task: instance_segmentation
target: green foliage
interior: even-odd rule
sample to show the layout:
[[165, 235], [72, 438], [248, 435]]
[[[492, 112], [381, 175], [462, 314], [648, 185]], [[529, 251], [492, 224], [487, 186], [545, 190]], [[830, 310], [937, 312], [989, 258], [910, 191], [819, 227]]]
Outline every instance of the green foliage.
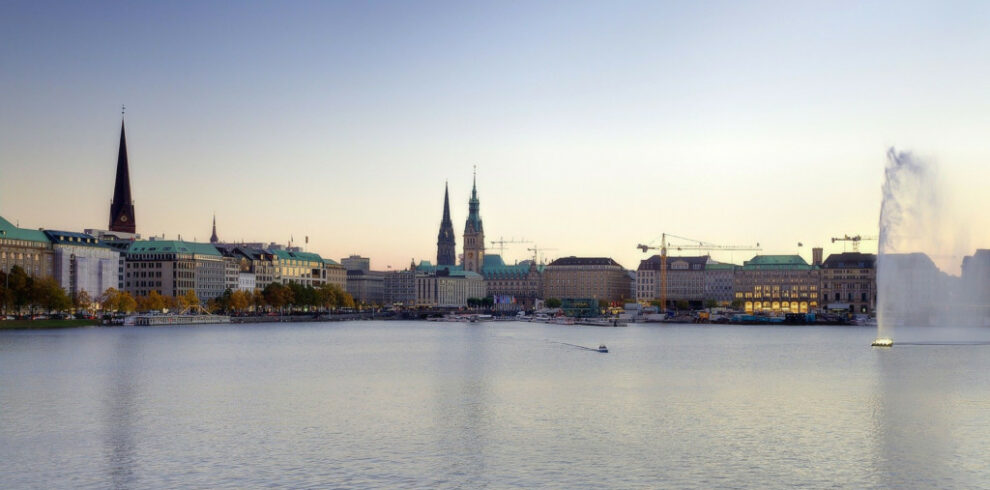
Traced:
[[714, 308], [718, 307], [718, 302], [714, 299], [709, 298], [711, 299], [706, 299], [704, 302], [704, 307], [707, 308]]
[[547, 298], [544, 303], [547, 308], [557, 308], [561, 307], [562, 303], [563, 302], [559, 299], [555, 298]]
[[678, 300], [675, 304], [675, 308], [678, 310], [687, 310], [691, 309], [690, 304], [687, 300]]
[[744, 303], [743, 300], [739, 299], [734, 299], [731, 303], [732, 310], [733, 309], [738, 310], [742, 309]]

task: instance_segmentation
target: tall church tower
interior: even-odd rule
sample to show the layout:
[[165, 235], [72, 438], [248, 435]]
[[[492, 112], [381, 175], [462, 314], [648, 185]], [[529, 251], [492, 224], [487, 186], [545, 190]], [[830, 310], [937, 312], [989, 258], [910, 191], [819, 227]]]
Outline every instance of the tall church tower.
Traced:
[[476, 170], [475, 172], [471, 197], [469, 201], [469, 215], [466, 221], [464, 235], [464, 252], [462, 264], [465, 270], [475, 272], [480, 274], [482, 269], [484, 259], [485, 247], [483, 224], [480, 216], [479, 209], [480, 204], [477, 196], [476, 183]]
[[449, 199], [449, 191], [445, 183], [445, 192], [443, 212], [443, 216], [438, 236], [437, 249], [437, 266], [456, 266], [456, 248], [455, 237], [450, 216]]
[[122, 120], [114, 193], [110, 208], [109, 223], [109, 231], [136, 234], [136, 227], [133, 202], [131, 196], [124, 124]]
[[219, 242], [219, 239], [217, 233], [216, 226], [216, 222], [215, 213], [213, 216], [212, 234], [210, 240], [210, 244], [215, 244]]

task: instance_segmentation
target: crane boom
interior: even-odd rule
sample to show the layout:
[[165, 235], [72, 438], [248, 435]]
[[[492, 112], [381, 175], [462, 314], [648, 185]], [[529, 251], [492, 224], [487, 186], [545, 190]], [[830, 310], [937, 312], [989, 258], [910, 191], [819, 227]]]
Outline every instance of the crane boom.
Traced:
[[[667, 266], [668, 248], [680, 251], [690, 250], [705, 251], [760, 251], [761, 249], [758, 242], [755, 247], [742, 245], [721, 245], [679, 236], [663, 232], [661, 235], [661, 244], [657, 246], [642, 244], [636, 246], [645, 253], [649, 250], [660, 250], [661, 265], [660, 266], [660, 300], [661, 306], [665, 311], [667, 307]], [[672, 238], [689, 242], [688, 244], [672, 244], [668, 243], [668, 238]]]

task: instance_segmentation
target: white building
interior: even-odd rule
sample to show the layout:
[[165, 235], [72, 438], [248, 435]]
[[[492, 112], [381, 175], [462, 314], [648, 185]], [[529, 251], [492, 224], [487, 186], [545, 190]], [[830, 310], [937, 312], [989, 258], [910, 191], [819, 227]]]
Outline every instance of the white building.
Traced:
[[94, 302], [106, 289], [118, 287], [118, 270], [121, 254], [116, 250], [101, 243], [96, 237], [82, 233], [46, 230], [45, 233], [51, 241], [55, 257], [54, 262], [54, 276], [64, 290], [73, 298], [85, 291]]
[[252, 272], [240, 272], [238, 276], [236, 289], [244, 291], [253, 291], [257, 288], [256, 275]]

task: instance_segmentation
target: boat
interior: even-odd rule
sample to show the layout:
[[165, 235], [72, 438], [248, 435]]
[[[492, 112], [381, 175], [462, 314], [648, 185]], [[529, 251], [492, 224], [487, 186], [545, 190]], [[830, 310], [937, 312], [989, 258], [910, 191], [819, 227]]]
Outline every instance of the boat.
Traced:
[[608, 349], [605, 344], [600, 344], [597, 350], [597, 352], [604, 353], [608, 353]]
[[878, 338], [870, 345], [873, 347], [893, 347], [893, 340], [890, 338]]

